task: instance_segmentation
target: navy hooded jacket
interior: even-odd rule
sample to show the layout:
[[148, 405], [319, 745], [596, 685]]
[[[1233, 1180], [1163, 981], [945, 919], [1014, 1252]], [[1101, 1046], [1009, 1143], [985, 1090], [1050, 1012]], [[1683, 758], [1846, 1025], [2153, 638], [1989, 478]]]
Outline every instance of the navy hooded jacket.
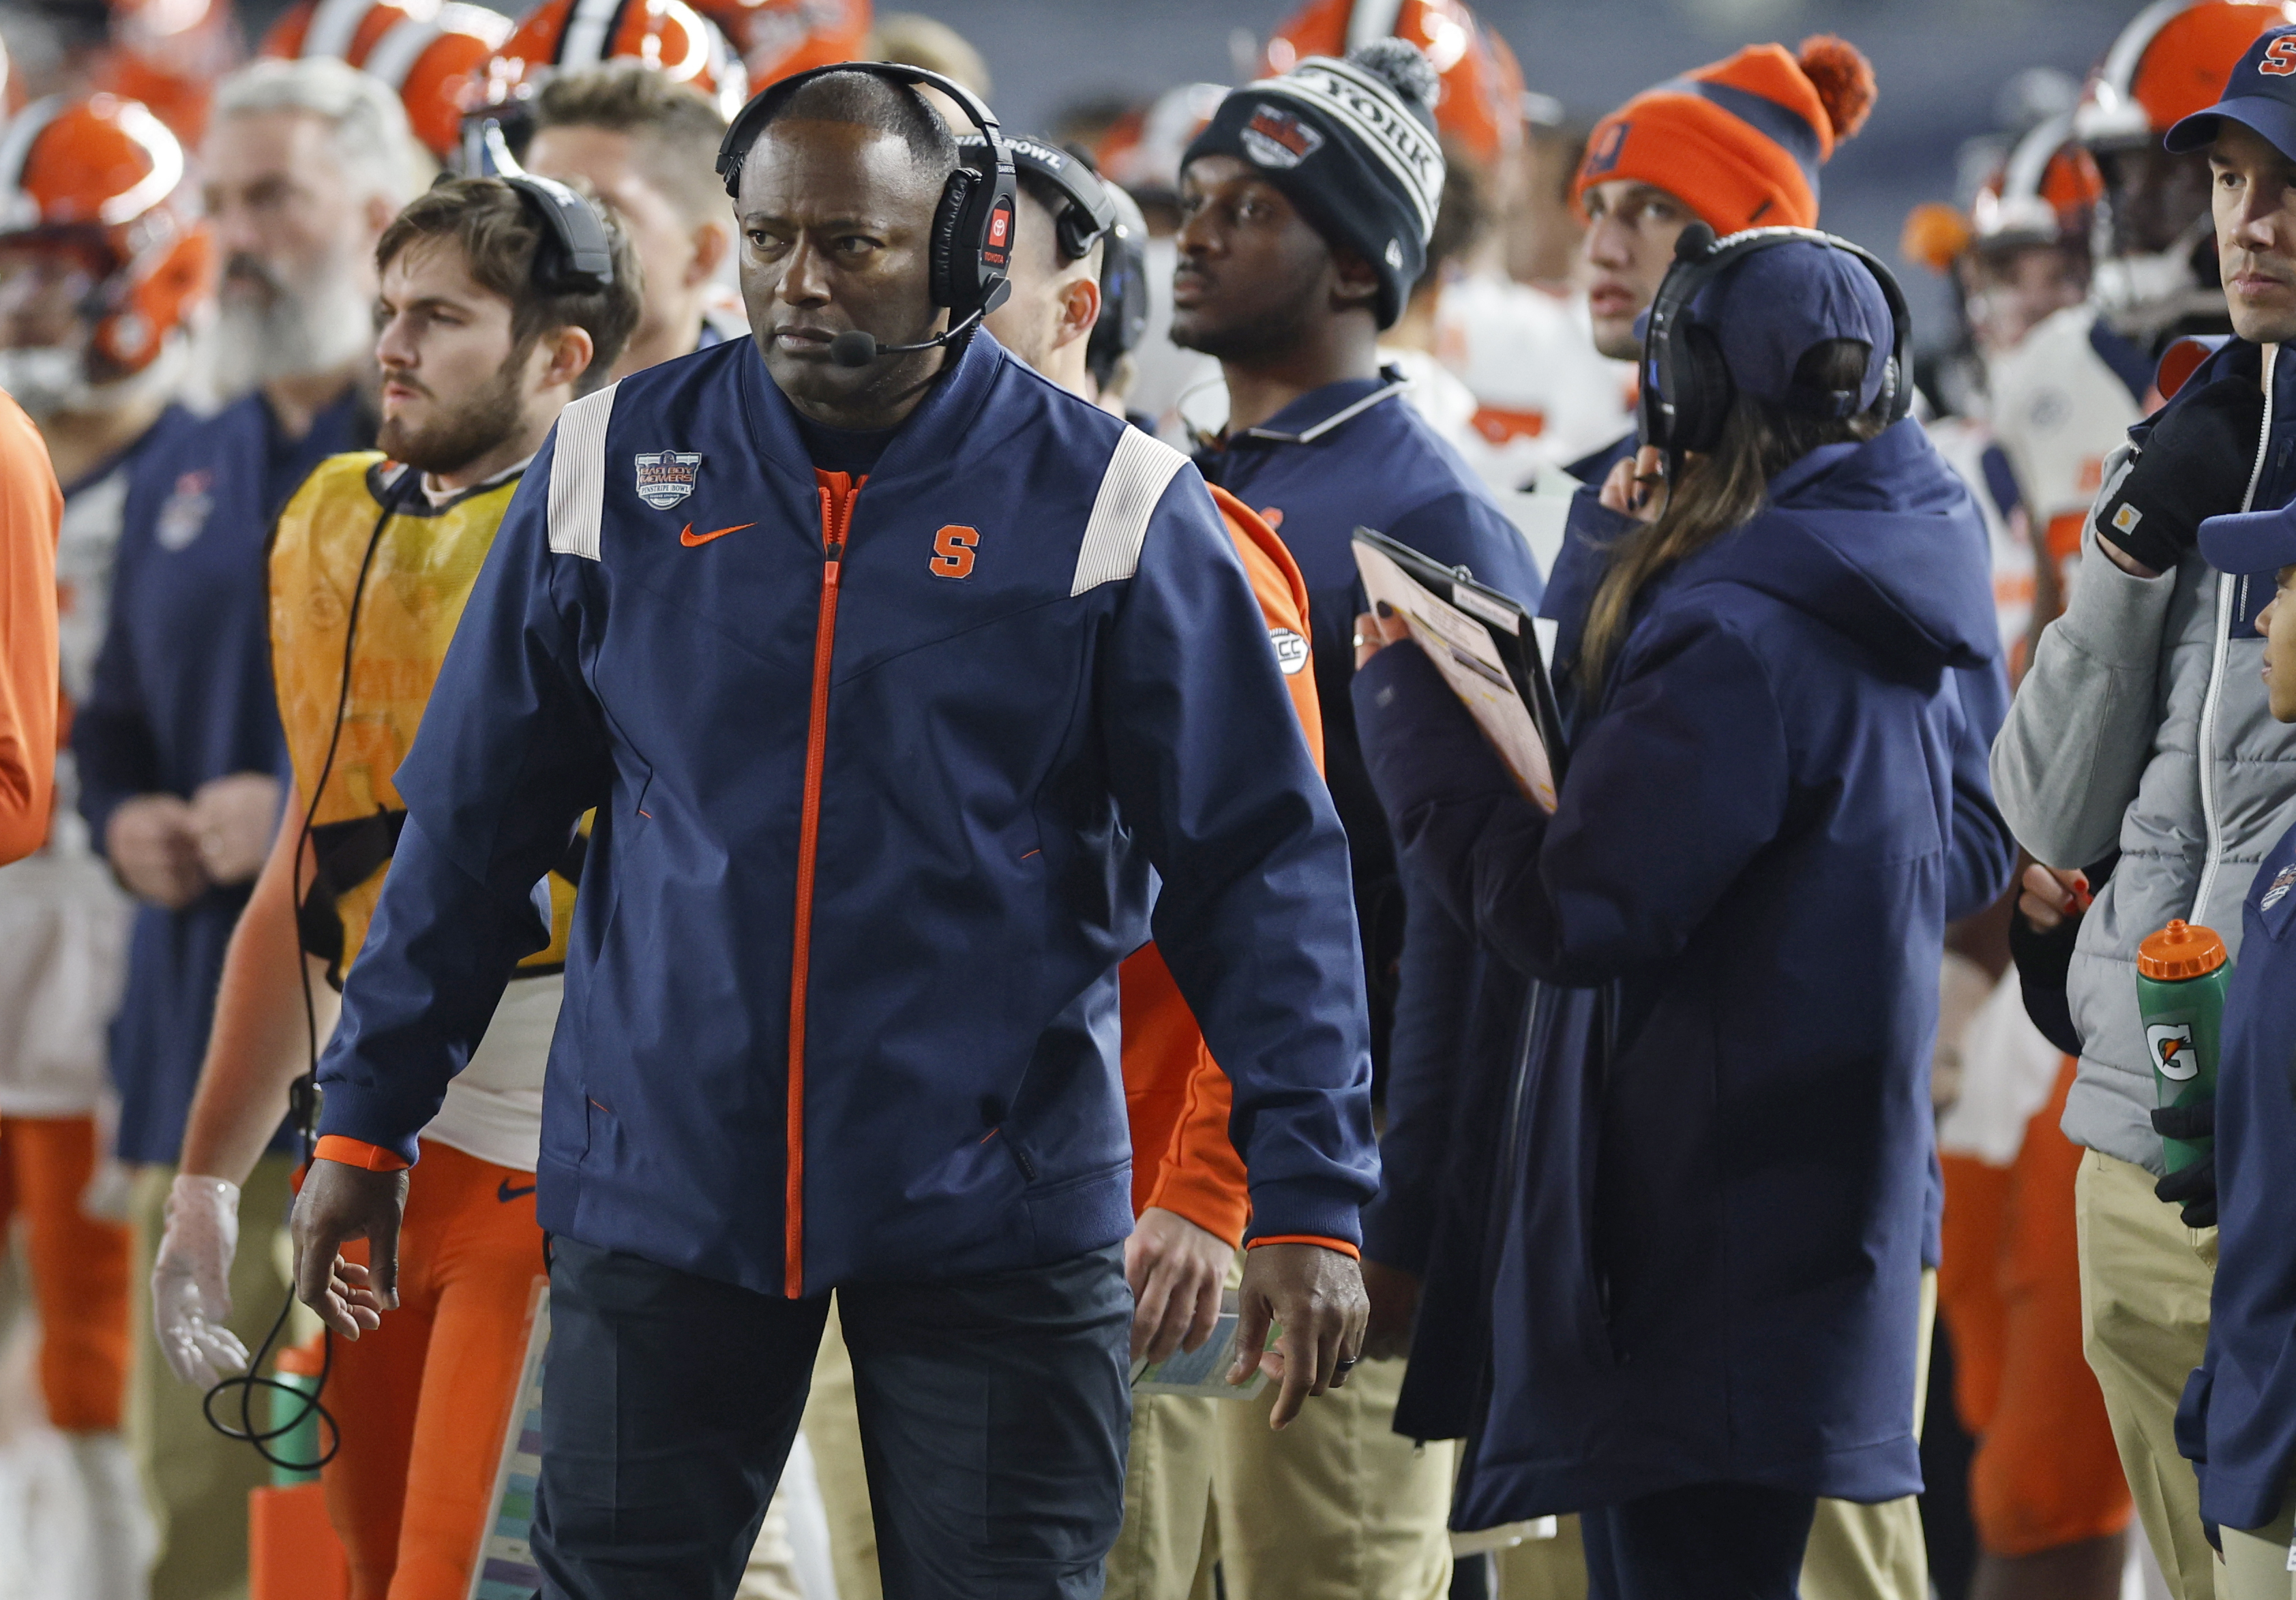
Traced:
[[1354, 693], [1373, 773], [1405, 857], [1460, 922], [1523, 973], [1568, 991], [1530, 1011], [1526, 1065], [1502, 1136], [1505, 1194], [1491, 1263], [1491, 1397], [1460, 1489], [1460, 1527], [1603, 1506], [1694, 1482], [1735, 1481], [1871, 1502], [1915, 1492], [1915, 1358], [1932, 1136], [1928, 1081], [1944, 923], [1989, 902], [2008, 882], [2013, 849], [1987, 790], [1985, 755], [2004, 706], [1983, 525], [1961, 483], [1910, 421], [1866, 443], [1822, 447], [1772, 480], [1770, 506], [1646, 588], [1602, 702], [1583, 716], [1554, 817], [1524, 800], [1419, 652], [1384, 651], [1358, 676]]
[[2227, 994], [2218, 1073], [2215, 1149], [2218, 1200], [2218, 1250], [2205, 1358], [2186, 1383], [2176, 1424], [2179, 1447], [2200, 1473], [2202, 1514], [2210, 1522], [2238, 1530], [2259, 1529], [2276, 1517], [2296, 1470], [2296, 1186], [2288, 1182], [2287, 1153], [2296, 1147], [2296, 829], [2289, 831], [2260, 864], [2243, 905], [2244, 935]]
[[753, 344], [735, 341], [638, 373], [569, 406], [512, 500], [398, 779], [409, 817], [327, 1058], [323, 1128], [409, 1156], [521, 956], [542, 939], [528, 893], [595, 806], [545, 1101], [537, 1214], [548, 1230], [771, 1294], [812, 1294], [847, 1281], [946, 1278], [1042, 1265], [1122, 1239], [1131, 1228], [1128, 1136], [1119, 1071], [1117, 963], [1149, 935], [1139, 855], [1161, 873], [1152, 931], [1235, 1089], [1232, 1134], [1250, 1169], [1253, 1236], [1357, 1237], [1357, 1209], [1376, 1186], [1362, 989], [1343, 833], [1304, 742], [1250, 584], [1201, 480], [1177, 453], [1048, 383], [978, 333], [892, 439], [864, 488], [816, 469]]

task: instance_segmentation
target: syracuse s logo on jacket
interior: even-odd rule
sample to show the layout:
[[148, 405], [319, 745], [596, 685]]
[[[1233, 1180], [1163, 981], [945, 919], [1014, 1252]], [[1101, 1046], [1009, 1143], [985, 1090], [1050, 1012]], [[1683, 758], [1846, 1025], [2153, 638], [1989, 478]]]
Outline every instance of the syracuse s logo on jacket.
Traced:
[[670, 510], [688, 498], [694, 488], [702, 455], [664, 450], [653, 454], [639, 453], [635, 456], [636, 493], [644, 503], [657, 510]]
[[2147, 1041], [2156, 1071], [2163, 1077], [2173, 1081], [2190, 1080], [2197, 1073], [2199, 1063], [2191, 1025], [2187, 1022], [2170, 1025], [2152, 1025], [2147, 1028]]
[[929, 570], [935, 576], [955, 579], [970, 577], [974, 566], [976, 547], [980, 537], [978, 530], [969, 526], [949, 525], [938, 529], [934, 542], [935, 555], [929, 561]]

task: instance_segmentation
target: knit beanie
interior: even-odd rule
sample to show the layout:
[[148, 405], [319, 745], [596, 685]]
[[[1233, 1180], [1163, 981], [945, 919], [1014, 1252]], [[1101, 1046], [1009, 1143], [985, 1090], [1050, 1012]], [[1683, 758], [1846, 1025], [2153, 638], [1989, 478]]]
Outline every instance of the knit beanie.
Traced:
[[1856, 47], [1831, 35], [1805, 39], [1797, 57], [1775, 44], [1757, 45], [1638, 94], [1595, 125], [1573, 186], [1574, 201], [1593, 184], [1620, 179], [1639, 180], [1675, 196], [1722, 235], [1767, 225], [1816, 227], [1819, 213], [1819, 171], [1840, 141], [1854, 135], [1864, 124], [1876, 95], [1872, 66]]
[[1283, 75], [1232, 90], [1185, 152], [1182, 166], [1210, 154], [1240, 158], [1286, 196], [1329, 245], [1359, 254], [1380, 275], [1375, 315], [1382, 330], [1395, 322], [1423, 266], [1443, 185], [1445, 165], [1432, 113], [1440, 79], [1418, 47], [1401, 39], [1380, 38], [1352, 51], [1345, 60], [1311, 56]]

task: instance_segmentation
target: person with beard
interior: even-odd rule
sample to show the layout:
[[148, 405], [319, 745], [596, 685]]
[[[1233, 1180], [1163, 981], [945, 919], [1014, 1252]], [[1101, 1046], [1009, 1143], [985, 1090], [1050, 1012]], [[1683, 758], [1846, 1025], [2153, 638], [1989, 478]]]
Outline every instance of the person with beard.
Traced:
[[[64, 705], [83, 702], [104, 631], [127, 480], [143, 457], [193, 423], [176, 398], [187, 360], [188, 321], [211, 291], [211, 242], [193, 217], [177, 141], [143, 105], [106, 96], [37, 102], [21, 112], [0, 174], [0, 384], [33, 415], [64, 491], [56, 579]], [[42, 1390], [50, 1422], [62, 1432], [93, 1516], [84, 1565], [91, 1600], [140, 1596], [152, 1540], [131, 1456], [120, 1431], [130, 1363], [130, 1238], [108, 1148], [105, 1034], [119, 995], [133, 904], [92, 845], [78, 810], [72, 756], [57, 759], [59, 800], [34, 857], [0, 869], [0, 1227], [20, 1217], [28, 1235], [42, 1333]], [[194, 833], [208, 818], [197, 794], [187, 809]]]
[[[125, 990], [110, 1037], [111, 1070], [121, 1101], [116, 1153], [135, 1169], [129, 1206], [141, 1272], [149, 1272], [227, 941], [277, 824], [283, 748], [269, 671], [264, 550], [275, 514], [316, 463], [357, 444], [373, 425], [359, 381], [370, 334], [373, 242], [414, 186], [416, 159], [400, 103], [381, 83], [334, 61], [259, 62], [221, 84], [201, 157], [208, 217], [226, 263], [213, 347], [218, 378], [250, 393], [145, 451], [127, 479], [109, 619], [86, 700], [78, 708], [70, 739], [81, 784], [78, 809], [117, 876], [142, 903], [131, 932]], [[246, 1563], [246, 1491], [266, 1480], [261, 1460], [209, 1429], [196, 1395], [152, 1382], [147, 1342], [136, 1336], [128, 1432], [142, 1451], [163, 1539], [153, 1593], [199, 1600], [239, 1580]], [[267, 1243], [290, 1199], [284, 1144], [256, 1167], [248, 1204], [263, 1233], [233, 1285], [243, 1335], [259, 1334], [277, 1288]]]
[[[273, 665], [293, 776], [270, 851], [232, 941], [153, 1280], [155, 1325], [176, 1374], [203, 1388], [245, 1365], [245, 1351], [222, 1322], [243, 1185], [309, 1063], [304, 997], [356, 965], [405, 816], [392, 776], [418, 729], [449, 639], [528, 462], [567, 402], [602, 386], [642, 312], [635, 252], [617, 225], [603, 223], [607, 274], [578, 267], [538, 208], [588, 202], [548, 180], [480, 178], [446, 182], [412, 202], [379, 242], [375, 355], [382, 376], [379, 450], [334, 455], [316, 470], [281, 514], [270, 556]], [[342, 1446], [324, 1471], [330, 1516], [349, 1557], [354, 1600], [459, 1600], [468, 1591], [529, 1338], [545, 1248], [533, 1210], [544, 1068], [559, 1009], [578, 845], [534, 896], [550, 908], [550, 944], [526, 959], [470, 1063], [421, 1136], [425, 1161], [409, 1187], [399, 1314], [380, 1331], [339, 1346], [326, 1397]]]
[[[1534, 605], [1542, 587], [1528, 546], [1473, 472], [1403, 398], [1407, 382], [1378, 363], [1376, 339], [1399, 317], [1432, 233], [1445, 169], [1431, 110], [1439, 84], [1427, 59], [1407, 40], [1378, 39], [1342, 61], [1312, 56], [1286, 75], [1234, 91], [1186, 151], [1171, 335], [1178, 344], [1218, 357], [1231, 399], [1228, 427], [1197, 455], [1203, 472], [1276, 529], [1302, 570], [1311, 599], [1312, 652], [1332, 793], [1347, 828], [1373, 1012], [1374, 1062], [1407, 1039], [1414, 1010], [1452, 1003], [1447, 973], [1472, 957], [1464, 933], [1445, 934], [1398, 869], [1390, 834], [1365, 769], [1347, 685], [1353, 669], [1348, 621], [1361, 607], [1350, 535], [1366, 524]], [[1455, 1452], [1447, 1441], [1419, 1448], [1392, 1430], [1402, 1363], [1374, 1357], [1343, 1396], [1280, 1436], [1258, 1424], [1257, 1407], [1224, 1406], [1217, 1426], [1218, 1476], [1238, 1488], [1233, 1517], [1223, 1505], [1218, 1534], [1227, 1592], [1242, 1600], [1277, 1594], [1325, 1600], [1417, 1600], [1444, 1593], [1451, 1565], [1446, 1526]]]

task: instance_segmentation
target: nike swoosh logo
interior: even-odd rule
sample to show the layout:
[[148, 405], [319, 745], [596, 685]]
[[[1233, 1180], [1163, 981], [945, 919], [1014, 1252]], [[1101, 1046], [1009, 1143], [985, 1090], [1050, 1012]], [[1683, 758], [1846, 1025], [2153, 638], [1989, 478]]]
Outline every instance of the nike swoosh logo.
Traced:
[[689, 522], [682, 531], [680, 537], [681, 544], [687, 547], [696, 547], [733, 532], [739, 531], [757, 525], [753, 523], [735, 525], [697, 534]]
[[537, 1186], [531, 1184], [523, 1187], [512, 1188], [506, 1179], [500, 1182], [497, 1188], [497, 1200], [502, 1203], [508, 1203], [518, 1198], [535, 1194]]

